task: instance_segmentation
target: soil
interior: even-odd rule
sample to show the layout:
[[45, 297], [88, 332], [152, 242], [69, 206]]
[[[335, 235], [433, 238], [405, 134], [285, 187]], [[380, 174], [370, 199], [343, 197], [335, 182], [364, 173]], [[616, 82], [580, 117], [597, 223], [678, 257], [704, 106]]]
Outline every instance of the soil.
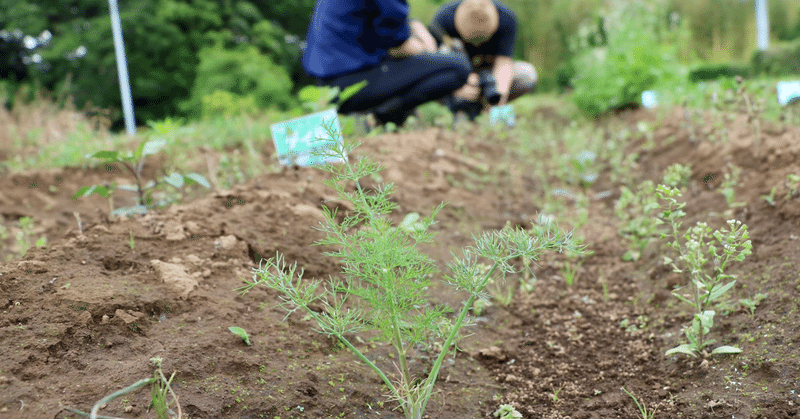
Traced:
[[[102, 167], [86, 169], [58, 169], [0, 176], [0, 213], [11, 230], [1, 260], [20, 252], [13, 226], [24, 215], [35, 219], [34, 239], [46, 235], [48, 243], [0, 266], [0, 418], [77, 418], [67, 407], [88, 412], [98, 399], [154, 374], [150, 358], [162, 356], [165, 375], [176, 372], [173, 384], [184, 418], [403, 418], [395, 403], [384, 399], [385, 388], [375, 374], [335, 342], [319, 334], [299, 312], [286, 316], [274, 291], [259, 287], [242, 296], [233, 290], [249, 279], [261, 256], [271, 257], [278, 251], [305, 270], [306, 278], [326, 279], [340, 274], [341, 266], [312, 244], [323, 236], [311, 228], [322, 220], [321, 205], [348, 210], [321, 181], [329, 175], [315, 168], [284, 167], [228, 190], [197, 194], [183, 203], [128, 219], [110, 220], [107, 201], [97, 196], [73, 200], [71, 195], [80, 187], [126, 176], [117, 168]], [[728, 142], [709, 142], [712, 133], [690, 127], [680, 108], [660, 114], [635, 109], [598, 123], [611, 137], [620, 126], [634, 129], [643, 121], [653, 125], [652, 135], [633, 136], [625, 152], [638, 154], [634, 179], [660, 181], [663, 170], [673, 162], [693, 165], [684, 227], [704, 220], [716, 229], [733, 217], [749, 226], [754, 254], [730, 267], [738, 282], [728, 299], [718, 306], [712, 336], [719, 344], [738, 345], [742, 354], [704, 357], [665, 356], [665, 351], [684, 342], [681, 328], [691, 320], [690, 309], [670, 294], [685, 279], [660, 264], [666, 247], [653, 245], [638, 262], [624, 262], [627, 244], [618, 234], [613, 209], [620, 185], [612, 182], [608, 167], [589, 190], [588, 222], [576, 231], [594, 253], [580, 265], [575, 283], [568, 287], [561, 272], [568, 257], [550, 253], [537, 262], [535, 291], [517, 292], [510, 305], [493, 304], [477, 317], [454, 360], [444, 365], [426, 413], [431, 418], [489, 418], [501, 403], [510, 403], [526, 418], [634, 418], [643, 417], [623, 387], [659, 418], [797, 418], [800, 401], [800, 197], [788, 195], [787, 174], [800, 174], [800, 127], [763, 122], [761, 142], [755, 143], [753, 125], [741, 114], [726, 122]], [[531, 196], [547, 193], [526, 167], [531, 158], [513, 150], [515, 137], [473, 126], [461, 131], [434, 128], [367, 137], [355, 155], [371, 155], [386, 167], [381, 180], [395, 184], [396, 222], [411, 211], [427, 215], [440, 201], [448, 204], [438, 215], [436, 245], [421, 246], [444, 269], [451, 252], [472, 244], [471, 235], [512, 224], [530, 228], [530, 220], [539, 210]], [[112, 401], [99, 412], [106, 417], [151, 418], [149, 390], [143, 389]], [[742, 168], [735, 199], [745, 204], [730, 209], [719, 190], [729, 163]], [[459, 309], [463, 297], [437, 281], [430, 294], [431, 302]], [[364, 344], [358, 347], [387, 372], [393, 372], [388, 346]], [[737, 301], [768, 293], [752, 313]], [[246, 328], [252, 347], [227, 330], [230, 325]], [[431, 366], [428, 358], [421, 355], [411, 367], [421, 373]], [[538, 109], [535, 119], [559, 118], [555, 109]], [[274, 148], [262, 150], [265, 166], [274, 160]], [[761, 197], [777, 187], [773, 206]]]

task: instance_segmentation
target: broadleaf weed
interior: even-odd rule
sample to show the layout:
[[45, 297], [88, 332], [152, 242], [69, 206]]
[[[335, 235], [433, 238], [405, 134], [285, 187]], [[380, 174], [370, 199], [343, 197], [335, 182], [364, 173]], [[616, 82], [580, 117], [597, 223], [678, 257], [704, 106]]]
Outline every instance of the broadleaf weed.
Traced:
[[[280, 254], [254, 269], [253, 281], [238, 289], [242, 294], [261, 284], [282, 293], [280, 306], [289, 313], [302, 310], [317, 322], [318, 332], [337, 339], [378, 375], [389, 390], [389, 399], [397, 401], [408, 419], [420, 419], [430, 398], [442, 364], [459, 339], [459, 330], [472, 322], [467, 316], [475, 300], [488, 298], [485, 289], [496, 273], [504, 275], [516, 272], [510, 261], [524, 257], [534, 262], [545, 251], [582, 253], [584, 247], [577, 244], [571, 234], [554, 227], [532, 231], [508, 227], [474, 236], [475, 245], [463, 249], [463, 257], [455, 256], [447, 266], [452, 274], [443, 276], [444, 282], [456, 290], [468, 292], [469, 297], [453, 320], [445, 316], [454, 310], [447, 307], [433, 307], [424, 296], [433, 278], [441, 275], [432, 259], [418, 251], [415, 243], [433, 242], [434, 234], [429, 229], [443, 204], [433, 208], [429, 216], [415, 221], [421, 223], [410, 231], [394, 227], [387, 216], [398, 206], [388, 199], [394, 191], [393, 185], [378, 186], [367, 191], [358, 181], [379, 171], [381, 166], [366, 156], [351, 162], [347, 157], [359, 144], [342, 141], [324, 152], [327, 156], [336, 157], [344, 163], [321, 166], [334, 177], [324, 182], [352, 205], [353, 209], [337, 224], [337, 211], [322, 207], [326, 222], [316, 229], [327, 235], [315, 245], [333, 246], [336, 250], [322, 253], [343, 260], [342, 278], [330, 278], [324, 286], [321, 280], [304, 281], [302, 269], [297, 273], [297, 264], [287, 265]], [[398, 375], [393, 380], [357, 348], [346, 335], [372, 329], [380, 334], [375, 338], [393, 345]], [[432, 340], [441, 341], [439, 352], [427, 377], [411, 376], [408, 359], [418, 345], [426, 346]], [[310, 309], [311, 304], [322, 306], [321, 312]], [[337, 134], [328, 126], [328, 133], [335, 139]], [[488, 271], [479, 267], [484, 261], [489, 265]]]
[[[668, 244], [678, 255], [676, 259], [665, 256], [664, 263], [672, 266], [674, 272], [682, 273], [688, 278], [688, 286], [674, 291], [673, 296], [695, 308], [691, 324], [683, 329], [689, 343], [667, 350], [666, 355], [681, 353], [695, 357], [699, 354], [705, 353], [704, 348], [715, 342], [706, 337], [713, 325], [714, 311], [709, 309], [712, 303], [732, 289], [736, 281], [725, 282], [735, 276], [725, 273], [728, 263], [734, 261], [743, 261], [751, 252], [752, 245], [747, 230], [747, 226], [736, 220], [728, 220], [728, 229], [723, 228], [714, 231], [705, 223], [699, 222], [683, 234], [679, 232], [681, 225], [680, 218], [684, 216], [683, 208], [685, 204], [678, 203], [675, 197], [681, 195], [677, 189], [659, 185], [657, 191], [659, 198], [667, 203], [658, 220], [659, 224], [669, 223], [672, 228], [672, 234], [662, 234], [662, 238], [670, 236], [672, 241]], [[710, 354], [733, 353], [741, 353], [740, 349], [730, 346], [720, 346], [713, 350]], [[684, 295], [678, 292], [687, 287], [690, 294]], [[721, 249], [714, 245], [712, 237]]]
[[621, 195], [615, 205], [615, 215], [622, 220], [619, 230], [620, 235], [627, 238], [630, 243], [629, 250], [622, 258], [627, 261], [635, 261], [640, 259], [647, 245], [657, 238], [657, 225], [656, 220], [653, 216], [654, 212], [659, 206], [655, 194], [655, 185], [651, 180], [641, 182], [635, 193], [623, 185]]
[[[108, 197], [111, 216], [137, 213], [144, 214], [154, 205], [165, 205], [169, 200], [158, 202], [154, 201], [153, 194], [155, 190], [165, 185], [169, 185], [176, 189], [181, 189], [184, 185], [196, 183], [210, 189], [210, 183], [201, 175], [197, 173], [182, 174], [175, 172], [164, 174], [158, 179], [146, 182], [142, 177], [142, 173], [145, 162], [147, 156], [157, 154], [166, 144], [166, 140], [160, 137], [146, 139], [140, 143], [135, 151], [124, 154], [118, 150], [102, 151], [95, 152], [87, 157], [99, 159], [108, 166], [119, 163], [129, 171], [135, 178], [135, 185], [120, 185], [110, 184], [86, 186], [81, 188], [73, 195], [73, 199], [89, 196], [96, 193], [104, 197]], [[124, 208], [114, 208], [113, 201], [116, 189], [137, 193], [137, 205]]]

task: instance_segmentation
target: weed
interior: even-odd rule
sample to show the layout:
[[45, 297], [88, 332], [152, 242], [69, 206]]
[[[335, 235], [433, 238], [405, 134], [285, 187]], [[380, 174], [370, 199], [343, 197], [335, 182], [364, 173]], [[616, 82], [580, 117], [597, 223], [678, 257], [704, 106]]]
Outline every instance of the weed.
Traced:
[[754, 315], [755, 310], [759, 303], [768, 297], [768, 294], [764, 293], [757, 293], [752, 299], [748, 298], [740, 299], [739, 304], [749, 310], [750, 315], [751, 319]]
[[[658, 220], [659, 224], [668, 223], [672, 226], [671, 236], [673, 240], [669, 245], [680, 256], [675, 260], [665, 256], [664, 263], [672, 266], [674, 272], [687, 273], [689, 293], [688, 297], [674, 291], [673, 295], [680, 300], [692, 306], [695, 310], [691, 325], [684, 330], [689, 343], [667, 350], [666, 355], [681, 353], [695, 357], [715, 341], [705, 339], [713, 325], [714, 311], [708, 309], [710, 304], [732, 289], [736, 281], [723, 282], [734, 277], [724, 273], [728, 263], [732, 261], [743, 261], [751, 252], [752, 245], [747, 230], [747, 226], [736, 220], [728, 220], [728, 229], [713, 230], [702, 222], [688, 229], [684, 235], [679, 234], [681, 223], [679, 219], [685, 215], [683, 209], [686, 204], [679, 204], [674, 197], [681, 195], [677, 189], [659, 185], [657, 190], [659, 198], [668, 203]], [[730, 346], [721, 346], [710, 352], [714, 354], [741, 353], [740, 349]], [[722, 254], [718, 253], [718, 248], [710, 241], [712, 236], [722, 248]], [[709, 262], [713, 264], [711, 268], [712, 274], [707, 273]], [[682, 236], [686, 239], [682, 244], [679, 239]], [[662, 238], [669, 236], [663, 233]], [[677, 263], [681, 264], [682, 268], [678, 267]]]
[[787, 180], [785, 181], [785, 185], [788, 191], [785, 199], [788, 200], [800, 196], [800, 175], [792, 174], [787, 174]]
[[628, 391], [623, 387], [622, 390], [624, 392], [632, 398], [638, 409], [642, 419], [653, 419], [656, 413], [657, 409], [648, 410], [645, 405], [638, 400], [633, 394]]
[[578, 271], [583, 263], [579, 262], [574, 266], [567, 260], [561, 270], [562, 277], [563, 277], [568, 287], [572, 287], [576, 280], [578, 275]]
[[[142, 171], [147, 156], [156, 154], [167, 144], [163, 138], [155, 138], [142, 141], [134, 152], [124, 155], [119, 151], [99, 151], [88, 157], [101, 159], [107, 169], [114, 168], [113, 164], [120, 163], [135, 177], [135, 185], [121, 185], [109, 184], [86, 186], [81, 188], [73, 195], [73, 199], [89, 196], [96, 193], [109, 199], [109, 208], [112, 216], [126, 214], [132, 214], [136, 213], [143, 214], [153, 205], [166, 205], [171, 200], [163, 200], [155, 203], [152, 196], [156, 188], [165, 184], [169, 185], [176, 189], [180, 189], [187, 184], [198, 183], [210, 189], [208, 181], [201, 175], [196, 173], [182, 174], [175, 172], [161, 176], [160, 180], [151, 180], [145, 184], [142, 178]], [[138, 205], [130, 207], [114, 209], [113, 200], [115, 190], [122, 190], [136, 193]]]
[[774, 207], [775, 205], [775, 201], [774, 199], [777, 188], [778, 187], [773, 187], [769, 195], [761, 195], [761, 198], [765, 200], [770, 206]]
[[665, 170], [662, 183], [670, 187], [681, 189], [687, 187], [691, 178], [692, 170], [690, 165], [683, 165], [679, 163], [676, 163], [671, 165]]
[[131, 250], [134, 250], [135, 248], [135, 243], [134, 236], [131, 229], [130, 231], [129, 229], [129, 246]]
[[[169, 408], [174, 402], [177, 410], [177, 417], [181, 417], [182, 411], [177, 397], [171, 387], [171, 383], [176, 373], [174, 372], [168, 380], [164, 375], [162, 369], [163, 358], [155, 357], [150, 360], [152, 364], [156, 367], [153, 378], [143, 379], [138, 381], [130, 386], [113, 393], [103, 398], [94, 405], [90, 413], [86, 413], [74, 408], [68, 407], [64, 407], [69, 411], [91, 419], [102, 418], [108, 418], [104, 416], [98, 416], [98, 411], [113, 400], [127, 394], [135, 391], [147, 385], [151, 385], [151, 406], [155, 411], [158, 419], [168, 419], [176, 414]], [[167, 402], [167, 392], [172, 396], [172, 401]]]
[[550, 389], [552, 390], [551, 400], [552, 398], [553, 403], [557, 403], [558, 401], [558, 396], [563, 388], [564, 387], [559, 387], [558, 389], [554, 388]]
[[735, 202], [735, 192], [734, 187], [738, 182], [741, 168], [733, 165], [729, 165], [729, 172], [724, 174], [724, 179], [721, 184], [720, 192], [725, 198], [729, 208], [739, 207], [745, 205], [745, 203], [739, 203]]
[[[364, 156], [351, 163], [346, 159], [358, 144], [341, 142], [324, 153], [345, 163], [329, 164], [322, 167], [334, 177], [325, 183], [338, 192], [340, 197], [352, 203], [354, 209], [339, 223], [335, 222], [337, 212], [324, 207], [325, 223], [318, 229], [327, 235], [316, 245], [331, 245], [339, 249], [323, 254], [343, 259], [343, 279], [331, 278], [328, 285], [319, 292], [320, 281], [303, 282], [303, 271], [296, 275], [297, 263], [287, 267], [281, 254], [254, 269], [253, 282], [242, 279], [247, 285], [237, 289], [243, 294], [260, 284], [283, 293], [281, 306], [290, 314], [301, 308], [316, 320], [319, 332], [338, 339], [362, 362], [375, 371], [389, 390], [389, 398], [398, 401], [407, 419], [420, 419], [430, 398], [442, 364], [459, 339], [459, 333], [475, 300], [488, 297], [484, 291], [496, 270], [506, 274], [515, 272], [509, 261], [523, 257], [535, 261], [546, 250], [582, 252], [584, 248], [577, 245], [571, 235], [555, 228], [534, 235], [520, 228], [505, 228], [475, 237], [475, 245], [463, 250], [464, 258], [455, 257], [448, 266], [453, 276], [445, 276], [443, 280], [457, 290], [466, 291], [470, 296], [453, 321], [444, 316], [453, 310], [447, 307], [434, 307], [423, 297], [432, 277], [439, 273], [434, 261], [418, 251], [412, 240], [417, 243], [433, 242], [434, 234], [428, 230], [443, 204], [433, 209], [431, 215], [420, 221], [421, 226], [409, 233], [393, 226], [387, 216], [398, 206], [389, 199], [394, 186], [379, 186], [371, 190], [363, 189], [359, 180], [380, 170], [380, 165]], [[394, 382], [345, 337], [365, 330], [374, 330], [380, 332], [375, 339], [390, 343], [394, 348], [399, 365], [393, 364], [399, 374]], [[427, 377], [421, 379], [411, 376], [407, 360], [416, 345], [425, 345], [430, 339], [443, 339], [439, 352]], [[491, 268], [483, 274], [478, 263], [480, 259], [490, 261]], [[358, 298], [354, 306], [345, 308], [345, 301], [352, 296]], [[309, 308], [311, 304], [323, 306], [321, 313]], [[336, 139], [336, 132], [329, 126], [329, 134]], [[351, 193], [347, 191], [351, 184], [355, 187]], [[370, 310], [362, 310], [362, 303]]]
[[250, 343], [249, 337], [247, 333], [244, 329], [239, 327], [232, 326], [228, 328], [232, 333], [238, 336], [249, 346], [251, 346], [251, 341]]
[[655, 186], [652, 181], [646, 180], [640, 184], [635, 193], [626, 187], [622, 186], [621, 195], [615, 205], [615, 213], [622, 221], [619, 230], [620, 235], [629, 239], [630, 243], [630, 250], [624, 254], [623, 260], [630, 261], [635, 261], [640, 259], [647, 245], [657, 238], [657, 227], [656, 220], [653, 216], [653, 211], [659, 207], [655, 193]]
[[494, 417], [498, 417], [500, 419], [513, 419], [522, 418], [522, 416], [512, 405], [504, 404], [499, 406], [499, 407], [493, 414]]
[[[34, 222], [32, 217], [21, 217], [18, 222], [19, 231], [15, 235], [16, 246], [19, 256], [22, 258], [33, 245], [31, 242], [33, 239]], [[38, 239], [34, 243], [36, 247], [42, 247], [46, 245], [47, 241], [46, 237], [43, 236]]]

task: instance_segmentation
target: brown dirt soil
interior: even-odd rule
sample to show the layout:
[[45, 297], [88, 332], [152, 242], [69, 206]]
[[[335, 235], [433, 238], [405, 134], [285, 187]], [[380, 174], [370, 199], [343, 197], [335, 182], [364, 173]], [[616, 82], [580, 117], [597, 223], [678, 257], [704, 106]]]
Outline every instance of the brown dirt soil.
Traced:
[[[385, 400], [381, 380], [351, 354], [312, 330], [314, 326], [295, 312], [284, 323], [277, 293], [260, 287], [241, 297], [234, 291], [250, 273], [256, 259], [279, 251], [305, 269], [306, 277], [323, 279], [340, 272], [339, 264], [310, 245], [322, 235], [310, 227], [322, 220], [321, 204], [347, 209], [320, 181], [328, 175], [314, 168], [285, 168], [240, 185], [134, 219], [113, 221], [106, 216], [108, 205], [102, 198], [70, 199], [77, 188], [125, 175], [103, 169], [59, 169], [0, 177], [0, 213], [8, 226], [25, 215], [35, 219], [34, 237], [46, 236], [49, 244], [0, 265], [0, 418], [75, 418], [65, 406], [87, 411], [104, 396], [154, 374], [149, 359], [162, 356], [166, 375], [177, 371], [173, 385], [185, 418], [402, 418], [396, 404]], [[568, 288], [560, 272], [565, 255], [546, 255], [539, 263], [535, 293], [518, 292], [510, 306], [491, 305], [470, 329], [455, 360], [444, 365], [427, 413], [432, 419], [488, 418], [501, 403], [511, 403], [527, 418], [635, 418], [641, 416], [623, 386], [660, 418], [796, 418], [800, 401], [800, 274], [800, 197], [787, 197], [786, 174], [800, 172], [800, 128], [766, 124], [758, 155], [754, 154], [753, 129], [744, 116], [728, 122], [729, 142], [692, 141], [681, 110], [659, 116], [645, 111], [625, 112], [618, 118], [631, 127], [644, 120], [655, 125], [652, 142], [636, 137], [626, 151], [639, 154], [637, 177], [659, 181], [663, 170], [672, 163], [693, 164], [685, 227], [701, 219], [719, 228], [727, 218], [738, 218], [750, 227], [754, 255], [731, 268], [738, 280], [728, 305], [719, 306], [712, 338], [744, 349], [741, 355], [697, 359], [664, 356], [664, 351], [682, 342], [681, 328], [690, 320], [689, 310], [669, 293], [684, 280], [660, 265], [661, 250], [654, 246], [638, 263], [621, 261], [627, 245], [618, 235], [613, 207], [619, 188], [602, 172], [595, 194], [609, 188], [615, 191], [609, 198], [591, 201], [588, 223], [578, 231], [594, 253], [579, 269], [576, 283]], [[442, 201], [448, 204], [438, 217], [436, 245], [422, 246], [443, 268], [451, 252], [471, 244], [471, 235], [512, 224], [530, 226], [528, 219], [538, 211], [531, 197], [542, 192], [507, 139], [475, 127], [460, 133], [437, 129], [384, 135], [366, 140], [356, 154], [369, 154], [385, 165], [382, 180], [396, 184], [397, 220], [414, 211], [425, 214]], [[149, 391], [141, 390], [109, 403], [100, 414], [113, 417], [148, 418]], [[718, 189], [729, 162], [743, 169], [735, 196], [744, 205], [730, 211]], [[459, 308], [461, 299], [441, 284], [431, 289], [431, 302]], [[388, 346], [362, 346], [369, 357], [392, 373]], [[752, 314], [735, 302], [760, 292], [770, 293]], [[226, 328], [243, 326], [251, 336], [252, 346], [247, 346]], [[775, 206], [760, 198], [776, 185]], [[422, 356], [412, 367], [421, 372], [431, 364]], [[1, 260], [18, 250], [9, 238]], [[268, 162], [275, 150], [267, 149], [264, 158]], [[74, 211], [82, 214], [79, 230]]]

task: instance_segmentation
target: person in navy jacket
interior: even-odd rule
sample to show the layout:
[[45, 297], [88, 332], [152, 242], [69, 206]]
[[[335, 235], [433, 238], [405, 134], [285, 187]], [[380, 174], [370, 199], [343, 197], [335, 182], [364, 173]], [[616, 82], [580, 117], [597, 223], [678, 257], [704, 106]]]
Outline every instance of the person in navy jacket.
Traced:
[[409, 8], [406, 0], [317, 0], [306, 37], [306, 46], [303, 52], [303, 67], [318, 85], [345, 88], [365, 80], [367, 85], [339, 106], [339, 112], [343, 114], [358, 112], [372, 113], [380, 124], [392, 122], [401, 125], [417, 105], [443, 98], [464, 85], [471, 71], [471, 65], [464, 55], [438, 53], [435, 39], [421, 22], [409, 20]]
[[513, 60], [516, 39], [517, 21], [514, 12], [507, 6], [496, 0], [455, 0], [443, 5], [436, 13], [431, 22], [430, 32], [438, 44], [468, 55], [473, 68], [466, 85], [456, 91], [446, 102], [454, 113], [462, 109], [470, 119], [474, 119], [484, 107], [481, 101], [479, 82], [479, 73], [489, 72], [493, 77], [500, 99], [498, 105], [502, 105], [534, 89], [538, 79], [536, 70], [532, 64], [526, 62]]

